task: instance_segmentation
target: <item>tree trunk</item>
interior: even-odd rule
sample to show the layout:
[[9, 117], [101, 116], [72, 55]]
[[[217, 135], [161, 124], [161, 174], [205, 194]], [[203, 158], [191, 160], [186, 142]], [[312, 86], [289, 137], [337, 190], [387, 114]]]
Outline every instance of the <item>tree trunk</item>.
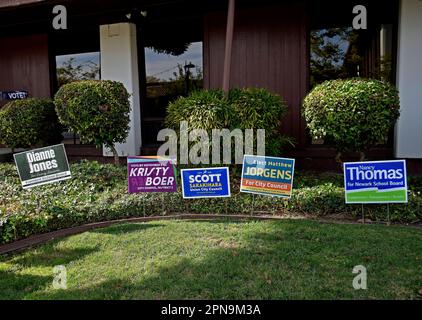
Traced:
[[339, 151], [336, 155], [335, 160], [338, 164], [341, 170], [343, 170], [343, 162], [341, 158], [342, 156], [342, 152]]
[[341, 160], [342, 154], [342, 152], [338, 152], [336, 155], [335, 160], [337, 163], [342, 164], [342, 158]]
[[117, 150], [116, 150], [114, 145], [110, 145], [109, 147], [113, 154], [114, 158], [114, 163], [115, 165], [119, 165], [120, 164], [119, 157]]

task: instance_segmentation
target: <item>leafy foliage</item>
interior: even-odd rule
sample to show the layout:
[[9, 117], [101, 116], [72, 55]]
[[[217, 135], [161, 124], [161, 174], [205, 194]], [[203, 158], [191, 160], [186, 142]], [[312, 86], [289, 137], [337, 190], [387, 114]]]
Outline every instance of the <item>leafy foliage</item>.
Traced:
[[365, 153], [371, 146], [385, 143], [388, 138], [388, 134], [394, 125], [399, 116], [400, 103], [397, 89], [388, 83], [374, 80], [354, 78], [355, 79], [327, 81], [313, 89], [304, 100], [303, 107], [303, 114], [306, 120], [311, 136], [316, 139], [325, 139], [333, 142], [339, 152], [349, 151]]
[[264, 89], [252, 88], [245, 89], [232, 89], [227, 98], [221, 90], [205, 90], [193, 92], [190, 96], [181, 98], [169, 104], [167, 111], [166, 124], [171, 128], [178, 130], [181, 121], [188, 121], [190, 129], [206, 129], [211, 137], [211, 129], [266, 129], [266, 153], [272, 155], [278, 155], [282, 146], [287, 142], [292, 143], [291, 139], [279, 134], [280, 123], [287, 111], [287, 107], [284, 101], [277, 95], [271, 93]]
[[158, 53], [177, 56], [181, 55], [186, 52], [191, 44], [190, 42], [184, 42], [182, 43], [177, 40], [174, 40], [170, 42], [172, 43], [161, 44], [163, 43], [156, 43], [152, 46], [149, 47], [157, 53]]
[[221, 90], [207, 90], [202, 91], [196, 91], [192, 93], [187, 97], [181, 97], [168, 105], [167, 111], [166, 124], [169, 128], [178, 129], [181, 121], [188, 121], [190, 129], [203, 129], [207, 130], [224, 128], [229, 125], [230, 109], [228, 101], [225, 99], [224, 94]]
[[7, 146], [13, 149], [20, 148], [40, 147], [60, 143], [63, 137], [61, 136], [62, 128], [58, 121], [57, 115], [52, 101], [47, 99], [42, 99], [30, 98], [32, 99], [18, 100], [9, 102], [5, 107], [0, 110], [0, 141]]
[[[253, 206], [255, 211], [267, 214], [287, 215], [303, 214], [312, 217], [321, 217], [342, 215], [343, 219], [360, 217], [361, 205], [348, 205], [344, 204], [343, 181], [341, 175], [327, 174], [298, 173], [295, 178], [295, 184], [291, 201], [263, 196], [254, 196], [239, 192], [239, 177], [232, 176], [232, 197], [225, 199], [199, 199], [186, 201], [182, 198], [180, 187], [178, 192], [164, 195], [155, 193], [127, 194], [127, 170], [125, 166], [102, 165], [96, 162], [86, 161], [71, 165], [73, 179], [54, 184], [38, 187], [30, 191], [22, 189], [16, 169], [12, 164], [0, 164], [0, 243], [6, 243], [36, 234], [88, 223], [131, 217], [158, 215], [179, 213], [226, 214], [250, 214]], [[390, 205], [391, 221], [412, 223], [422, 221], [422, 203], [421, 188], [418, 184], [410, 188], [408, 205]], [[386, 221], [386, 206], [370, 205], [365, 208], [367, 218]], [[409, 178], [409, 183], [415, 181]]]
[[234, 89], [229, 92], [229, 100], [233, 110], [234, 117], [231, 125], [231, 129], [239, 128], [243, 130], [248, 129], [266, 129], [266, 152], [268, 155], [279, 156], [283, 147], [287, 144], [294, 145], [293, 139], [281, 134], [280, 129], [281, 122], [288, 110], [287, 105], [280, 96], [271, 93], [265, 89], [255, 88], [249, 88], [245, 89]]
[[80, 135], [81, 139], [85, 142], [94, 144], [99, 147], [104, 144], [113, 151], [115, 157], [115, 161], [118, 162], [118, 154], [114, 147], [114, 143], [121, 143], [126, 140], [129, 128], [129, 116], [130, 110], [129, 95], [122, 83], [111, 81], [102, 81], [88, 80], [86, 81], [75, 82], [64, 85], [60, 88], [55, 97], [55, 102], [56, 108], [60, 121], [72, 131]]

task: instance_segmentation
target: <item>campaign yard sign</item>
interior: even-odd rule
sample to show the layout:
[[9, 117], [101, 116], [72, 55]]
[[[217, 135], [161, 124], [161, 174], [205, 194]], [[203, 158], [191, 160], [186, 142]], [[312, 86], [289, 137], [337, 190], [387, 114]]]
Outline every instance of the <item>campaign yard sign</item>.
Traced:
[[155, 156], [136, 156], [136, 157], [127, 157], [128, 179], [128, 192], [131, 193], [156, 192], [177, 192], [177, 183], [175, 177], [176, 170], [175, 167], [176, 160], [172, 158], [167, 158]]
[[241, 192], [278, 197], [290, 198], [292, 193], [293, 185], [295, 163], [294, 159], [259, 156], [245, 155], [244, 157], [241, 182]]
[[391, 161], [378, 161], [366, 162], [344, 163], [344, 179], [346, 204], [377, 204], [400, 203], [408, 203], [408, 198], [407, 181], [406, 164], [406, 160], [395, 160]]
[[194, 169], [185, 169], [181, 170], [182, 182], [183, 198], [188, 199], [203, 198], [231, 197], [229, 175], [229, 169], [227, 168], [216, 168]]
[[14, 155], [14, 158], [21, 181], [24, 189], [29, 189], [38, 186], [53, 183], [71, 178], [71, 173], [64, 145], [58, 145], [42, 148], [20, 153]]

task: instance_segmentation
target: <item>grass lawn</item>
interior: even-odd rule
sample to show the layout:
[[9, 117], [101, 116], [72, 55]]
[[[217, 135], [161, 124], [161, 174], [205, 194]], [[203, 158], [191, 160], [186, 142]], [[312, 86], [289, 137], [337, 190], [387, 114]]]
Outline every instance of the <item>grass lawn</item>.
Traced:
[[[418, 291], [422, 288], [422, 230], [398, 227], [326, 224], [309, 221], [287, 221], [235, 222], [226, 221], [210, 222], [168, 221], [139, 224], [125, 224], [97, 230], [55, 241], [13, 256], [0, 257], [0, 299], [368, 299], [419, 299]], [[368, 290], [354, 290], [352, 268], [357, 265], [365, 265], [368, 271]], [[66, 265], [68, 290], [54, 290], [52, 286], [53, 275], [52, 270], [55, 265]]]

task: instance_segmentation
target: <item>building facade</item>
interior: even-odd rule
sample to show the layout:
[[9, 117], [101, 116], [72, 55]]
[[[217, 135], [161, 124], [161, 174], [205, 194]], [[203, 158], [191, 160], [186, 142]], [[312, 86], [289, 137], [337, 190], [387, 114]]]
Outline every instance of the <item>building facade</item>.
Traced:
[[[262, 1], [236, 0], [232, 16], [228, 10], [228, 0], [201, 1], [185, 0], [105, 0], [101, 1], [89, 0], [0, 0], [0, 91], [27, 91], [30, 97], [53, 97], [68, 70], [103, 79], [121, 81], [131, 94], [131, 129], [126, 143], [117, 147], [121, 156], [151, 153], [156, 146], [155, 135], [163, 124], [163, 106], [178, 94], [172, 76], [167, 77], [169, 84], [162, 84], [168, 61], [161, 64], [163, 70], [155, 69], [160, 57], [181, 56], [195, 46], [196, 50], [187, 59], [199, 54], [201, 88], [222, 88], [226, 75], [230, 87], [263, 87], [282, 96], [289, 106], [289, 112], [282, 124], [281, 132], [294, 138], [297, 146], [283, 154], [298, 159], [299, 167], [329, 169], [335, 167], [334, 159], [335, 151], [329, 145], [310, 139], [301, 115], [301, 104], [304, 97], [314, 85], [328, 79], [358, 76], [383, 79], [394, 83], [400, 91], [401, 105], [401, 117], [385, 145], [374, 148], [369, 157], [376, 159], [401, 158], [408, 159], [409, 172], [422, 173], [422, 104], [422, 36], [422, 0], [353, 1], [316, 0], [280, 1], [266, 0]], [[73, 159], [110, 156], [109, 151], [78, 144], [76, 136], [70, 134], [66, 149]], [[56, 30], [52, 24], [54, 18], [53, 7], [62, 4], [67, 10], [67, 29]], [[356, 16], [352, 9], [361, 4], [367, 9], [367, 27], [361, 31], [353, 29], [353, 21]], [[74, 70], [74, 63], [84, 58], [84, 54], [97, 59], [94, 68]], [[227, 48], [230, 44], [230, 67], [227, 75]], [[227, 34], [230, 22], [234, 26], [232, 37]], [[176, 80], [186, 78], [186, 73], [175, 74]], [[183, 70], [188, 64], [167, 72]], [[8, 101], [2, 100], [0, 107]]]

